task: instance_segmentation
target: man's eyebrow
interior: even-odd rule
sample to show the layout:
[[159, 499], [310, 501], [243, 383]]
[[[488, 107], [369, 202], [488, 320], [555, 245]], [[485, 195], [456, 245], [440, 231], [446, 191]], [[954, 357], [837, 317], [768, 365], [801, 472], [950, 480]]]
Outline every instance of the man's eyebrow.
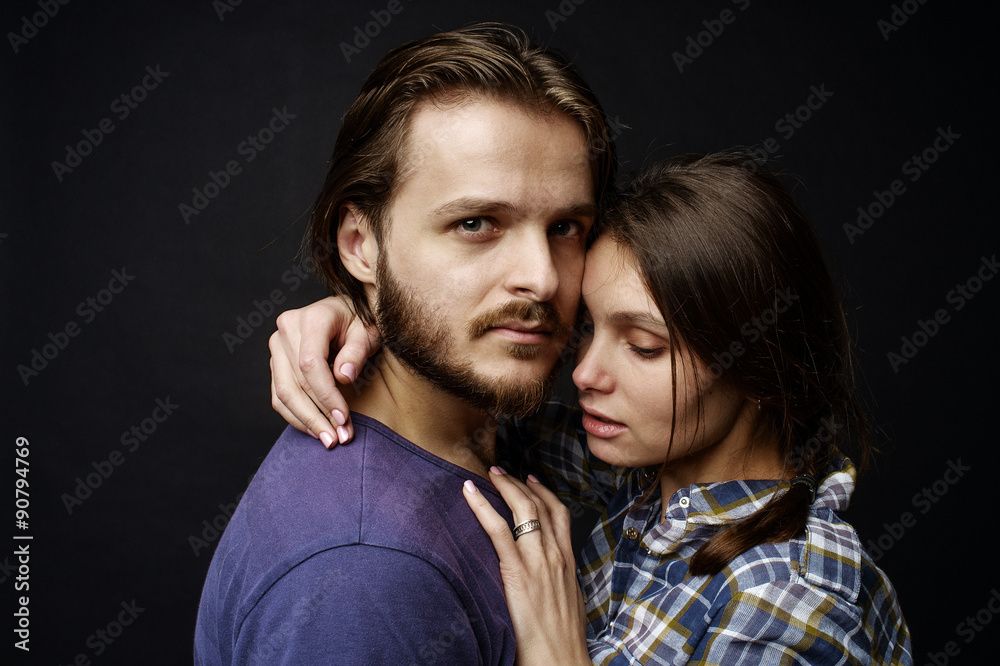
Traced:
[[431, 212], [433, 216], [449, 216], [473, 213], [488, 213], [495, 212], [512, 213], [516, 211], [516, 207], [509, 202], [475, 197], [463, 197], [446, 203]]
[[[446, 203], [432, 211], [432, 215], [448, 217], [473, 213], [502, 213], [511, 214], [517, 212], [517, 207], [511, 203], [507, 201], [475, 197], [462, 197]], [[555, 210], [551, 217], [560, 218], [592, 218], [596, 216], [597, 208], [593, 202], [581, 202]]]
[[588, 218], [592, 218], [596, 217], [597, 211], [596, 205], [592, 202], [582, 202], [556, 211], [555, 217], [574, 218], [581, 217]]

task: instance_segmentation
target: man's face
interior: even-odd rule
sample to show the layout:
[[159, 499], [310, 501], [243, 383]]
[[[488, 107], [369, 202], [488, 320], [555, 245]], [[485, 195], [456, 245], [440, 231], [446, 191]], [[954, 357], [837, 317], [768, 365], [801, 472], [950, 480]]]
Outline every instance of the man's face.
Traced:
[[386, 348], [414, 370], [477, 407], [495, 413], [525, 413], [546, 398], [555, 366], [576, 315], [584, 264], [585, 240], [595, 214], [592, 179], [583, 129], [563, 115], [539, 115], [507, 103], [478, 99], [445, 106], [425, 102], [414, 111], [406, 150], [408, 173], [389, 208], [386, 240], [378, 259], [376, 313]]

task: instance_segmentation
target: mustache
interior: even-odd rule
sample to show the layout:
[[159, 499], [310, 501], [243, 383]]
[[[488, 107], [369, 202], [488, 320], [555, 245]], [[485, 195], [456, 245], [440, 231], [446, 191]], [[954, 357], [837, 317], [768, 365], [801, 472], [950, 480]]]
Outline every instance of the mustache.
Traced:
[[553, 305], [549, 302], [538, 302], [519, 300], [515, 300], [506, 303], [473, 319], [467, 326], [470, 339], [477, 339], [486, 333], [489, 329], [497, 327], [512, 320], [526, 322], [537, 322], [551, 327], [551, 333], [554, 339], [560, 339], [568, 337], [571, 327], [561, 318]]

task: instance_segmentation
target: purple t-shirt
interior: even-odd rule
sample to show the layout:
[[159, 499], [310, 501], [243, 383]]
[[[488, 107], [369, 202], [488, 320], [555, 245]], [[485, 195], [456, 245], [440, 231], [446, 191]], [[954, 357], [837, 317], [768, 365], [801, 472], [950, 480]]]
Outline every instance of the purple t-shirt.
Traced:
[[463, 497], [462, 484], [469, 477], [510, 524], [511, 514], [491, 484], [467, 471], [425, 451], [373, 419], [353, 413], [355, 439], [328, 452], [317, 441], [289, 427], [277, 441], [250, 484], [216, 549], [202, 594], [194, 643], [195, 664], [513, 664], [515, 641], [494, 548]]

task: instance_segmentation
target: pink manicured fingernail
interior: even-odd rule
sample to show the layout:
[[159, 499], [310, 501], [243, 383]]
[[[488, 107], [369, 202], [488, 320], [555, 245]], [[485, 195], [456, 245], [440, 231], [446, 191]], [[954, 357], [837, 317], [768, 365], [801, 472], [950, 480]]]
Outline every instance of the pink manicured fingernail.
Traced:
[[323, 445], [328, 449], [332, 448], [336, 443], [334, 439], [330, 433], [324, 431], [324, 432], [320, 434], [319, 438]]
[[464, 485], [464, 490], [469, 493], [472, 494], [479, 492], [475, 485], [471, 480], [466, 480], [463, 485]]
[[351, 382], [355, 380], [357, 376], [357, 369], [352, 363], [346, 363], [341, 366], [341, 370], [342, 374], [348, 377]]
[[338, 426], [342, 426], [346, 424], [346, 419], [343, 413], [339, 410], [332, 410], [332, 416], [335, 422]]
[[527, 478], [528, 478], [528, 480], [536, 483], [540, 483], [540, 482], [533, 474], [529, 474]]
[[499, 475], [503, 475], [507, 473], [503, 470], [503, 469], [498, 466], [491, 466], [490, 471], [494, 474]]
[[307, 434], [308, 434], [315, 439], [319, 439], [319, 438], [312, 430], [307, 428]]
[[342, 426], [338, 426], [336, 430], [341, 444], [347, 443], [350, 439], [350, 435], [347, 429]]

